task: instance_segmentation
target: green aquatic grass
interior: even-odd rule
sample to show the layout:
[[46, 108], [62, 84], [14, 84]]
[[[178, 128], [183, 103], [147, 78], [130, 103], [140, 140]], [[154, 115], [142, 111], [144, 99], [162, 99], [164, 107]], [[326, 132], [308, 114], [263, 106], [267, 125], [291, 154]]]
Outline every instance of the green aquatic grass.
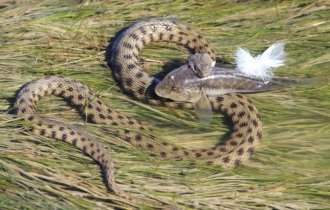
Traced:
[[[230, 170], [191, 161], [160, 160], [149, 156], [147, 151], [137, 149], [113, 136], [113, 127], [85, 123], [76, 111], [60, 99], [53, 97], [43, 99], [38, 107], [43, 116], [75, 123], [108, 146], [118, 167], [116, 178], [124, 189], [128, 189], [136, 195], [154, 198], [183, 209], [327, 209], [330, 205], [330, 143], [330, 92], [329, 79], [330, 53], [329, 49], [330, 31], [329, 17], [330, 6], [327, 1], [211, 1], [200, 2], [188, 1], [153, 1], [80, 1], [22, 1], [15, 4], [11, 1], [0, 2], [0, 120], [0, 209], [119, 209], [134, 208], [133, 204], [127, 202], [107, 191], [101, 178], [100, 167], [70, 145], [25, 133], [22, 127], [25, 123], [12, 116], [12, 108], [17, 90], [29, 81], [49, 75], [67, 76], [89, 85], [108, 104], [126, 114], [144, 121], [153, 128], [152, 134], [185, 147], [207, 147], [222, 139], [228, 129], [221, 114], [216, 114], [212, 123], [207, 126], [199, 124], [193, 111], [150, 106], [136, 101], [123, 94], [114, 81], [105, 63], [105, 51], [109, 40], [121, 29], [142, 18], [174, 16], [202, 33], [212, 44], [217, 54], [225, 62], [232, 62], [235, 49], [241, 45], [256, 53], [261, 52], [278, 40], [285, 41], [288, 58], [286, 67], [276, 70], [276, 75], [288, 78], [313, 78], [312, 82], [283, 90], [249, 95], [261, 112], [264, 129], [264, 138], [254, 157], [242, 167]], [[185, 49], [171, 44], [165, 43], [149, 46], [143, 50], [143, 67], [150, 72], [160, 72], [164, 66], [178, 66], [185, 62], [188, 53]], [[151, 207], [139, 206], [146, 209]]]

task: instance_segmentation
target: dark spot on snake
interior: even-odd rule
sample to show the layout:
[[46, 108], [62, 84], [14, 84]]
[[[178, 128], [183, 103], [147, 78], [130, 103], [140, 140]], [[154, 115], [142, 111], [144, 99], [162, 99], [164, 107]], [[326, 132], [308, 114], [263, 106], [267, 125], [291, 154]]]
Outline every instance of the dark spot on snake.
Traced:
[[147, 44], [145, 39], [142, 38], [141, 41], [142, 41], [142, 45], [145, 46]]
[[195, 157], [198, 158], [202, 156], [201, 153], [195, 153]]
[[72, 101], [74, 97], [75, 96], [71, 95], [66, 98], [70, 101]]
[[130, 49], [131, 49], [132, 51], [133, 47], [130, 43], [124, 42], [123, 45], [125, 48]]
[[81, 141], [83, 142], [87, 140], [86, 139], [85, 137], [81, 137]]
[[97, 148], [97, 153], [101, 152], [100, 151], [100, 148]]
[[45, 129], [41, 129], [40, 131], [40, 135], [43, 135], [41, 136], [45, 135], [45, 131], [46, 133]]
[[219, 150], [221, 152], [227, 152], [227, 149], [223, 147], [220, 147]]
[[233, 140], [229, 142], [231, 143], [230, 144], [233, 146], [239, 145], [238, 144], [238, 142], [234, 140]]
[[132, 55], [128, 54], [125, 54], [124, 57], [126, 59], [132, 59]]
[[94, 114], [90, 113], [87, 115], [87, 119], [90, 121], [94, 121], [94, 117], [95, 118]]
[[25, 102], [24, 98], [22, 98], [19, 100], [19, 104], [21, 104]]
[[100, 112], [102, 111], [100, 107], [96, 107], [96, 109], [99, 113]]
[[72, 92], [74, 90], [72, 89], [74, 88], [70, 87], [69, 86], [68, 91]]
[[139, 36], [134, 33], [132, 33], [128, 36], [130, 37], [137, 41], [138, 39], [139, 41]]
[[70, 131], [70, 135], [74, 135], [76, 133], [74, 131]]
[[262, 137], [262, 133], [258, 131], [257, 134], [257, 135], [259, 139], [259, 141]]
[[169, 36], [169, 40], [172, 40], [174, 38], [174, 34], [170, 34]]
[[208, 48], [210, 46], [208, 45], [210, 44], [206, 43], [205, 42], [204, 47]]
[[180, 36], [178, 40], [180, 43], [183, 39], [183, 37]]
[[144, 27], [141, 26], [139, 29], [142, 34], [145, 35], [147, 33]]
[[129, 70], [135, 69], [136, 67], [136, 65], [131, 63], [132, 64], [128, 64], [127, 67]]
[[242, 122], [241, 124], [240, 122], [240, 127], [247, 127], [248, 126], [247, 122]]
[[184, 155], [188, 156], [189, 154], [189, 152], [185, 151], [184, 150]]
[[258, 126], [258, 122], [256, 120], [252, 120], [253, 125], [256, 127]]
[[215, 153], [212, 151], [208, 151], [207, 154], [209, 156], [211, 156]]
[[66, 128], [63, 127], [60, 127], [59, 130], [62, 131]]
[[190, 47], [189, 46], [191, 42], [192, 41], [188, 40], [185, 45], [186, 47]]
[[129, 130], [125, 129], [124, 132], [125, 134], [129, 134], [131, 132]]
[[62, 135], [62, 139], [64, 142], [67, 138], [67, 135], [65, 134]]
[[91, 156], [94, 156], [95, 154], [95, 152], [93, 150], [91, 153]]
[[111, 124], [114, 126], [118, 126], [118, 123], [114, 122]]
[[90, 147], [93, 148], [94, 147], [94, 143], [90, 143]]
[[248, 155], [253, 155], [254, 153], [254, 148], [251, 147], [246, 151], [250, 154]]
[[254, 111], [254, 107], [252, 105], [248, 105], [248, 108], [251, 110], [249, 111]]
[[228, 163], [230, 160], [231, 159], [227, 156], [228, 157], [225, 157], [222, 159], [224, 163]]
[[63, 89], [59, 94], [60, 96], [64, 96], [65, 92]]
[[197, 37], [198, 39], [202, 39], [202, 37], [199, 33]]
[[24, 113], [26, 112], [26, 108], [22, 108], [21, 112]]
[[85, 155], [87, 151], [87, 147], [85, 146], [83, 146], [82, 151]]
[[105, 119], [105, 116], [103, 114], [99, 114], [99, 116], [101, 119]]
[[232, 108], [237, 108], [237, 104], [235, 103], [233, 103], [229, 106]]
[[136, 142], [137, 141], [141, 141], [142, 140], [142, 136], [139, 134], [138, 133], [135, 137]]
[[110, 120], [113, 120], [113, 117], [110, 115], [109, 115], [106, 117]]
[[138, 72], [136, 75], [137, 78], [142, 78], [143, 77], [143, 73], [142, 72]]
[[141, 51], [141, 49], [138, 45], [137, 43], [135, 46], [135, 49], [136, 47], [137, 51]]
[[75, 147], [77, 144], [77, 139], [73, 139], [72, 142], [72, 143]]
[[196, 40], [198, 39], [194, 38], [191, 40], [195, 43], [198, 41]]
[[100, 105], [102, 105], [102, 102], [100, 100], [96, 100], [96, 102]]
[[138, 92], [141, 96], [142, 95], [145, 93], [145, 88], [143, 87], [139, 87]]
[[238, 98], [242, 98], [244, 97], [240, 94], [236, 94], [236, 95]]
[[125, 118], [121, 115], [118, 115], [118, 119], [123, 119]]
[[242, 118], [242, 117], [246, 115], [246, 113], [244, 111], [240, 111], [242, 112], [239, 112], [238, 117]]
[[254, 139], [251, 135], [248, 139], [248, 141], [251, 145], [254, 141]]
[[53, 128], [55, 126], [51, 125], [48, 125], [48, 128]]
[[245, 105], [245, 103], [241, 101], [238, 102], [242, 105]]
[[243, 137], [243, 133], [238, 133], [235, 135], [239, 138]]
[[234, 161], [235, 166], [239, 166], [241, 164], [241, 160], [237, 159], [239, 160], [235, 160], [235, 163]]
[[166, 152], [162, 152], [159, 154], [163, 157], [166, 157], [167, 156]]
[[247, 131], [247, 133], [252, 133], [252, 128], [250, 126]]
[[175, 151], [173, 152], [180, 150], [176, 147], [174, 147], [173, 146], [172, 151]]
[[244, 151], [243, 147], [242, 149], [241, 147], [237, 152], [237, 153], [239, 156], [243, 155]]
[[217, 97], [216, 100], [217, 102], [221, 102], [225, 99], [224, 98], [220, 96], [221, 97]]
[[154, 148], [154, 145], [153, 145], [149, 143], [147, 146], [149, 148]]
[[131, 137], [125, 137], [125, 141], [130, 142], [131, 141]]
[[127, 78], [125, 82], [127, 86], [131, 87], [133, 83], [133, 82], [132, 78]]
[[186, 36], [188, 34], [183, 32], [183, 31], [180, 31], [179, 34], [181, 35], [185, 35]]
[[137, 54], [133, 53], [132, 53], [135, 58], [138, 59], [139, 59], [139, 56]]
[[162, 145], [167, 146], [168, 146], [168, 143], [164, 142], [162, 142]]
[[132, 125], [135, 124], [131, 119], [129, 122], [128, 120], [128, 124]]
[[51, 136], [52, 138], [56, 138], [56, 132], [54, 131], [52, 131]]
[[162, 31], [160, 34], [159, 32], [159, 40], [163, 40], [164, 33], [163, 35]]

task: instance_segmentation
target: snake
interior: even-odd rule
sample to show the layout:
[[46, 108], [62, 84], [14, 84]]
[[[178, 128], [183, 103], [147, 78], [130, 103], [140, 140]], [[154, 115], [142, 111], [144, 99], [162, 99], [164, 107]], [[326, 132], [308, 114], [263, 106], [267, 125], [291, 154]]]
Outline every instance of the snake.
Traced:
[[[37, 112], [37, 102], [43, 97], [52, 95], [64, 98], [85, 115], [88, 122], [109, 125], [118, 127], [116, 135], [125, 141], [138, 148], [147, 150], [152, 154], [165, 159], [191, 159], [230, 168], [240, 165], [251, 157], [262, 137], [262, 126], [258, 111], [251, 101], [241, 94], [233, 93], [209, 98], [213, 110], [229, 116], [233, 125], [232, 131], [226, 140], [208, 148], [192, 149], [181, 147], [158, 139], [154, 136], [145, 134], [148, 127], [142, 122], [115, 110], [104, 103], [88, 86], [69, 78], [56, 76], [50, 76], [45, 78], [38, 79], [27, 84], [19, 91], [15, 105], [17, 117], [29, 122], [25, 124], [25, 129], [33, 134], [58, 140], [68, 143], [79, 149], [94, 160], [101, 166], [107, 187], [117, 195], [129, 199], [129, 193], [121, 190], [115, 179], [115, 164], [109, 152], [102, 142], [72, 125], [51, 119], [40, 117]], [[110, 48], [110, 52], [107, 58], [112, 74], [124, 92], [136, 99], [152, 105], [160, 105], [172, 108], [185, 108], [190, 109], [194, 106], [188, 102], [177, 102], [154, 96], [150, 93], [159, 79], [154, 77], [143, 70], [139, 61], [140, 51], [148, 44], [152, 42], [172, 42], [183, 46], [196, 53], [207, 53], [215, 62], [215, 54], [207, 40], [188, 26], [172, 18], [152, 18], [134, 23], [118, 35]]]

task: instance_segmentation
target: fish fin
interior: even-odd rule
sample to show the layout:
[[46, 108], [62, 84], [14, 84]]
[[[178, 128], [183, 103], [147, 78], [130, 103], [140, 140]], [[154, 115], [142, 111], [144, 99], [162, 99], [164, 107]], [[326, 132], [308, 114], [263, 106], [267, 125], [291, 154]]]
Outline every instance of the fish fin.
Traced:
[[211, 104], [202, 87], [201, 95], [200, 99], [193, 104], [197, 116], [202, 124], [210, 124], [210, 123], [212, 119], [212, 109]]

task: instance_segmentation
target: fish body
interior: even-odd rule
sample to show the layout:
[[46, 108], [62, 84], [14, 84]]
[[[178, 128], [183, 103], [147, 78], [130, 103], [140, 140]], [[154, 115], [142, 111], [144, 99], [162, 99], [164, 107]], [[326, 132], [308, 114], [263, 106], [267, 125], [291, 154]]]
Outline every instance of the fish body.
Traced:
[[190, 69], [188, 65], [184, 65], [169, 73], [162, 81], [158, 83], [155, 90], [157, 95], [165, 98], [169, 98], [176, 101], [184, 101], [195, 102], [200, 98], [202, 90], [204, 91], [207, 96], [217, 96], [229, 93], [238, 92], [242, 93], [261, 92], [276, 89], [282, 86], [287, 86], [295, 82], [293, 80], [279, 79], [274, 78], [270, 81], [264, 81], [259, 78], [247, 75], [236, 70], [235, 67], [228, 66], [218, 67], [213, 67], [211, 73], [205, 77], [199, 77]]

